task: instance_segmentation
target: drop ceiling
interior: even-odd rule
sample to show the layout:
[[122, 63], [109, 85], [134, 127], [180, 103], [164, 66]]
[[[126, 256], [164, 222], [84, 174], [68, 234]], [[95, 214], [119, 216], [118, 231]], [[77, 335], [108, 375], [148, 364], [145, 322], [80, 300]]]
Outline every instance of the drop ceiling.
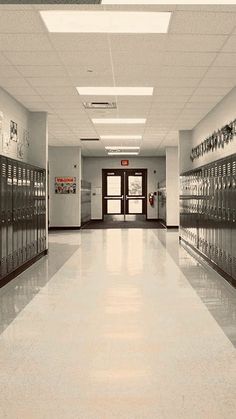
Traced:
[[[166, 146], [178, 145], [178, 130], [192, 129], [236, 84], [236, 5], [152, 5], [148, 6], [80, 5], [32, 5], [0, 5], [0, 85], [15, 98], [31, 111], [45, 111], [49, 113], [49, 144], [57, 146], [81, 146], [85, 156], [105, 156], [105, 146], [141, 146], [140, 156], [164, 155]], [[43, 23], [39, 10], [81, 10], [168, 11], [172, 12], [168, 34], [117, 34], [89, 33], [83, 34], [49, 33]], [[124, 86], [135, 87], [154, 87], [153, 96], [80, 96], [75, 89], [79, 86], [84, 87]], [[100, 118], [147, 118], [146, 124], [119, 125], [93, 124], [91, 120]], [[83, 102], [97, 101], [99, 97], [100, 102], [117, 102], [117, 109], [85, 109]], [[101, 136], [113, 135], [142, 136], [142, 140], [104, 139], [94, 142], [80, 142], [80, 138], [97, 138]]]

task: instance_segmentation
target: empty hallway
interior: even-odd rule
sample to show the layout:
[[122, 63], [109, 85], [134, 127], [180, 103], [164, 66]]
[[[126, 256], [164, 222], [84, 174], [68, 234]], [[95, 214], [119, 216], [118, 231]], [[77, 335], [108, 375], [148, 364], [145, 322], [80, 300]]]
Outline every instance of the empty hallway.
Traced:
[[236, 305], [236, 291], [208, 267], [200, 264], [178, 244], [178, 233], [173, 231], [140, 229], [84, 230], [80, 232], [50, 233], [50, 253], [0, 290], [1, 312], [0, 360], [1, 370], [0, 418], [16, 419], [61, 418], [96, 419], [186, 419], [203, 419], [234, 418], [236, 406], [236, 359], [235, 355], [236, 333], [235, 319]]

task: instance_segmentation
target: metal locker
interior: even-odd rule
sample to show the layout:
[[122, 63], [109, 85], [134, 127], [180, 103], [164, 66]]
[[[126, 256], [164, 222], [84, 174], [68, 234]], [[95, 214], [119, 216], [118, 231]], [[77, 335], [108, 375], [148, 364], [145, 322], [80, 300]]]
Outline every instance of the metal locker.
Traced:
[[33, 233], [34, 249], [36, 255], [38, 252], [38, 219], [37, 212], [38, 211], [37, 204], [37, 195], [38, 191], [37, 182], [37, 169], [34, 168], [33, 173], [34, 171], [33, 177], [34, 175], [33, 192], [33, 207], [34, 205], [33, 214]]
[[35, 240], [34, 229], [34, 168], [32, 167], [30, 167], [30, 234], [31, 252], [31, 257], [34, 257], [36, 254]]
[[42, 245], [43, 249], [41, 250], [45, 250], [46, 248], [46, 171], [44, 170], [42, 170], [42, 228], [43, 232], [42, 239]]
[[12, 163], [13, 171], [13, 196], [12, 200], [13, 204], [13, 268], [15, 269], [17, 268], [19, 264], [18, 257], [18, 207], [18, 178], [17, 180], [18, 172], [18, 165], [17, 161], [13, 161]]
[[7, 192], [6, 196], [7, 212], [7, 271], [8, 273], [12, 272], [13, 268], [13, 204], [13, 166], [12, 161], [11, 159], [7, 159]]
[[232, 218], [231, 211], [231, 190], [232, 192], [231, 186], [232, 178], [231, 180], [232, 174], [232, 159], [230, 156], [226, 161], [226, 177], [225, 198], [225, 205], [226, 209], [225, 220], [225, 238], [226, 250], [225, 248], [226, 256], [226, 267], [225, 271], [230, 275], [232, 275], [232, 245], [231, 216]]
[[30, 169], [29, 165], [26, 165], [26, 249], [27, 259], [28, 261], [31, 257], [31, 223], [30, 204]]
[[23, 256], [22, 254], [23, 260], [23, 264], [27, 259], [27, 197], [27, 187], [26, 170], [26, 166], [23, 162], [22, 165], [22, 241], [23, 247], [22, 245], [23, 252]]
[[222, 268], [223, 268], [223, 260], [222, 239], [222, 210], [223, 200], [222, 183], [223, 169], [222, 165], [222, 161], [218, 161], [218, 176], [217, 180], [218, 188], [218, 200], [217, 221], [217, 238], [218, 246], [217, 265]]
[[232, 158], [232, 190], [231, 199], [232, 217], [231, 230], [232, 250], [232, 276], [235, 280], [236, 278], [236, 156], [235, 154]]
[[227, 203], [227, 193], [226, 189], [227, 185], [227, 162], [225, 158], [222, 162], [222, 210], [221, 231], [221, 241], [222, 255], [221, 266], [220, 266], [226, 273], [227, 269], [227, 247], [228, 245], [227, 240], [227, 236], [226, 232], [227, 228], [226, 211]]
[[0, 160], [0, 192], [1, 200], [0, 198], [1, 224], [1, 244], [0, 251], [1, 249], [0, 260], [0, 278], [3, 278], [7, 273], [7, 204], [6, 200], [7, 194], [7, 159], [1, 155]]
[[18, 259], [19, 267], [23, 262], [23, 180], [22, 178], [23, 174], [23, 170], [22, 163], [18, 161], [17, 168], [17, 208], [18, 228], [18, 236], [17, 240], [18, 246]]
[[41, 207], [40, 192], [41, 194], [40, 187], [40, 172], [37, 168], [37, 249], [39, 254], [41, 251]]

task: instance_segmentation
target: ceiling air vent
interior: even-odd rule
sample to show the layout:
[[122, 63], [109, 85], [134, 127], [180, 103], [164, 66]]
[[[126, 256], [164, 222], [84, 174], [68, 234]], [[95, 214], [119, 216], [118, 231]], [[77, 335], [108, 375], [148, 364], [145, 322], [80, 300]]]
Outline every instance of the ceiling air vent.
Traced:
[[97, 138], [81, 138], [80, 141], [84, 141], [85, 143], [85, 141], [89, 142], [94, 141], [98, 141], [101, 139]]
[[87, 109], [116, 109], [117, 107], [117, 106], [115, 102], [83, 102], [84, 107]]

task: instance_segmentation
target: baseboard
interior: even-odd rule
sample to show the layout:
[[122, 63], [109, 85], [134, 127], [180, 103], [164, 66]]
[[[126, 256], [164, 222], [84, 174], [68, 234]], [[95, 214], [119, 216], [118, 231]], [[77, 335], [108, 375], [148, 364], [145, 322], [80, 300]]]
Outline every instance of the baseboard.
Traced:
[[48, 254], [48, 249], [47, 249], [35, 256], [33, 258], [26, 262], [22, 265], [14, 270], [14, 271], [8, 274], [3, 278], [0, 281], [0, 288], [4, 286], [9, 282], [15, 278], [30, 267], [31, 266], [40, 259]]
[[52, 226], [54, 227], [49, 227], [49, 231], [62, 230], [79, 230], [82, 228], [78, 226]]
[[235, 288], [236, 288], [236, 279], [234, 278], [224, 271], [217, 265], [212, 261], [198, 249], [181, 237], [179, 237], [180, 242], [184, 244], [184, 247], [189, 248], [198, 255], [205, 261], [206, 261], [208, 265], [224, 278], [227, 282]]
[[166, 228], [169, 229], [179, 229], [179, 226], [170, 226], [166, 225]]

